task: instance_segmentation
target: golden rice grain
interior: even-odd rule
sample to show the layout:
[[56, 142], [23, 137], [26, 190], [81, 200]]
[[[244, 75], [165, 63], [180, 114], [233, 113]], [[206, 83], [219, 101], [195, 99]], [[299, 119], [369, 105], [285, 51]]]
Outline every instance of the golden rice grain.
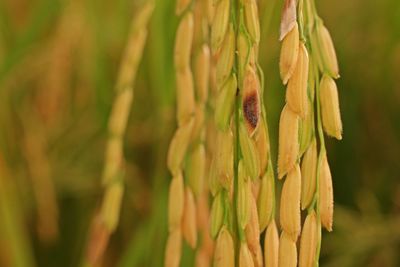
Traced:
[[322, 121], [325, 132], [330, 136], [332, 136], [339, 140], [343, 139], [342, 138], [342, 123], [340, 113], [339, 103], [338, 92], [336, 84], [333, 79], [326, 75], [325, 74], [322, 78], [320, 85], [320, 99], [321, 105]]
[[195, 76], [195, 85], [197, 99], [199, 103], [205, 103], [208, 97], [209, 80], [210, 72], [210, 50], [207, 44], [203, 44], [200, 49], [198, 54], [195, 60], [194, 72]]
[[295, 71], [297, 60], [299, 53], [299, 32], [297, 22], [296, 22], [291, 30], [283, 40], [282, 44], [279, 64], [280, 68], [280, 73], [283, 84], [287, 84], [287, 83]]
[[318, 241], [317, 224], [317, 220], [316, 215], [313, 210], [306, 218], [303, 229], [301, 237], [300, 245], [299, 260], [299, 267], [315, 267], [315, 261], [317, 250]]
[[224, 216], [224, 214], [223, 193], [219, 192], [214, 198], [211, 208], [210, 221], [210, 233], [212, 238], [215, 239], [220, 231], [223, 222]]
[[261, 244], [259, 243], [257, 247], [257, 249], [256, 253], [252, 253], [254, 265], [256, 267], [263, 267], [264, 265], [263, 258], [263, 254]]
[[276, 220], [272, 220], [270, 224], [269, 224], [265, 235], [264, 246], [264, 259], [265, 267], [278, 267], [279, 247], [279, 239], [277, 227], [275, 221]]
[[193, 191], [194, 195], [197, 197], [199, 197], [203, 189], [204, 180], [206, 163], [206, 154], [204, 144], [200, 143], [200, 144], [196, 145], [190, 155], [187, 168], [186, 174], [188, 182]]
[[182, 237], [181, 229], [177, 228], [171, 232], [168, 238], [165, 253], [165, 267], [179, 267], [181, 257]]
[[235, 262], [234, 244], [231, 235], [226, 227], [223, 227], [220, 232], [217, 239], [215, 249], [213, 266], [216, 267], [223, 267], [234, 266]]
[[254, 267], [254, 264], [253, 260], [252, 255], [246, 243], [241, 243], [240, 246], [239, 263], [239, 267]]
[[190, 68], [190, 57], [192, 45], [194, 23], [193, 18], [193, 13], [188, 11], [181, 20], [178, 27], [175, 40], [174, 60], [175, 68], [179, 70], [180, 69]]
[[270, 222], [274, 208], [275, 201], [274, 196], [274, 183], [273, 179], [274, 179], [272, 168], [268, 168], [267, 172], [264, 175], [261, 180], [260, 192], [259, 195], [257, 209], [258, 207], [258, 214], [259, 220], [260, 232], [263, 232], [264, 230]]
[[222, 186], [221, 185], [219, 177], [219, 169], [217, 165], [218, 161], [217, 157], [216, 156], [212, 156], [214, 157], [212, 158], [209, 170], [208, 181], [209, 188], [212, 195], [213, 196], [215, 196], [220, 190]]
[[128, 44], [124, 53], [124, 59], [121, 64], [118, 75], [118, 77], [115, 88], [118, 90], [123, 90], [128, 87], [132, 86], [136, 76], [136, 71], [137, 71], [142, 54], [147, 36], [147, 29], [137, 29], [136, 31], [132, 30], [130, 31], [134, 32], [129, 38]]
[[197, 236], [196, 213], [196, 207], [193, 194], [190, 188], [186, 187], [185, 193], [184, 204], [184, 209], [182, 223], [182, 230], [184, 239], [185, 239], [192, 249], [195, 249], [197, 241]]
[[294, 168], [290, 171], [284, 183], [282, 191], [281, 198], [280, 215], [281, 227], [294, 242], [296, 241], [300, 233], [301, 225], [300, 206], [301, 184], [301, 175], [300, 168], [297, 163]]
[[133, 97], [133, 92], [132, 88], [126, 88], [117, 95], [113, 105], [110, 118], [108, 124], [108, 128], [110, 132], [110, 135], [119, 136], [125, 132], [125, 130], [130, 112], [129, 113]]
[[299, 122], [299, 118], [286, 104], [283, 109], [280, 117], [279, 128], [279, 144], [278, 167], [278, 178], [281, 179], [293, 168], [297, 159], [299, 152], [298, 134]]
[[144, 5], [143, 4], [133, 18], [130, 33], [129, 39], [125, 49], [123, 59], [120, 66], [117, 80], [116, 85], [116, 90], [123, 90], [128, 87], [132, 86], [132, 85], [135, 80], [137, 71], [140, 61], [145, 43], [146, 42], [147, 32], [146, 26], [151, 17], [154, 7], [154, 3], [150, 2], [146, 2]]
[[216, 172], [220, 185], [229, 191], [233, 184], [233, 178], [234, 174], [233, 167], [233, 134], [230, 128], [226, 132], [218, 132], [217, 139], [217, 151], [214, 157], [216, 164], [217, 172]]
[[289, 80], [286, 93], [286, 101], [291, 109], [293, 111], [297, 114], [304, 119], [307, 114], [308, 103], [307, 88], [308, 75], [309, 63], [308, 53], [306, 48], [303, 42], [300, 43], [299, 54], [297, 60], [296, 67], [291, 78]]
[[181, 15], [183, 11], [187, 8], [191, 1], [189, 0], [177, 0], [176, 5], [175, 12], [177, 16]]
[[297, 253], [295, 240], [294, 242], [291, 237], [284, 232], [282, 232], [279, 242], [279, 255], [278, 266], [281, 267], [296, 267], [297, 265]]
[[234, 29], [232, 24], [230, 24], [227, 31], [226, 35], [221, 48], [218, 52], [216, 67], [216, 72], [217, 86], [221, 86], [231, 74], [233, 65], [235, 58], [235, 34]]
[[102, 184], [106, 186], [112, 182], [116, 175], [121, 169], [121, 168], [123, 161], [123, 140], [120, 138], [110, 138], [108, 142], [107, 143], [107, 147], [105, 157], [105, 162], [106, 162], [104, 167], [102, 180]]
[[235, 97], [237, 89], [237, 82], [236, 75], [232, 74], [224, 84], [218, 93], [215, 106], [215, 121], [218, 128], [223, 131], [226, 131], [229, 127], [232, 115], [234, 103], [235, 103]]
[[248, 65], [255, 65], [255, 56], [249, 40], [245, 34], [244, 32], [240, 31], [238, 32], [236, 39], [237, 61], [239, 77], [239, 81], [242, 83], [245, 70]]
[[194, 91], [193, 76], [191, 71], [189, 67], [187, 67], [176, 73], [176, 84], [177, 112], [177, 116], [178, 126], [181, 126], [187, 122], [193, 115], [195, 111], [195, 104]]
[[230, 0], [221, 0], [217, 2], [216, 8], [214, 14], [213, 22], [211, 28], [211, 41], [212, 51], [214, 52], [218, 50], [221, 46], [222, 42], [223, 42], [226, 31], [227, 31], [230, 12]]
[[250, 206], [250, 214], [249, 221], [245, 229], [246, 240], [249, 248], [253, 255], [257, 254], [260, 242], [260, 232], [259, 227], [260, 229], [257, 209], [257, 205], [256, 200], [253, 195], [250, 195], [250, 202], [249, 200]]
[[101, 208], [101, 217], [103, 221], [109, 232], [113, 232], [118, 225], [120, 208], [123, 195], [124, 189], [123, 185], [121, 181], [117, 182], [114, 182], [105, 193], [104, 199], [103, 200], [103, 204]]
[[239, 130], [239, 142], [243, 157], [243, 163], [245, 167], [248, 174], [253, 180], [259, 177], [260, 171], [260, 167], [257, 148], [256, 150], [254, 141], [251, 139], [246, 128], [243, 123], [240, 123]]
[[253, 42], [257, 44], [259, 43], [260, 39], [260, 28], [258, 14], [258, 9], [256, 0], [246, 0], [244, 4], [244, 11], [245, 23], [247, 30], [249, 33]]
[[169, 231], [171, 232], [176, 229], [180, 227], [182, 219], [184, 207], [184, 187], [182, 174], [180, 173], [174, 176], [170, 184], [169, 191], [168, 209], [168, 213]]
[[332, 231], [333, 219], [333, 210], [334, 206], [333, 201], [333, 193], [332, 178], [329, 166], [326, 155], [323, 155], [322, 164], [320, 174], [319, 194], [320, 200], [320, 209], [321, 223], [328, 231]]
[[263, 173], [265, 172], [268, 164], [270, 154], [270, 150], [269, 137], [268, 132], [267, 125], [264, 118], [260, 119], [260, 124], [256, 133], [255, 139], [260, 161], [260, 172]]
[[168, 168], [173, 175], [177, 175], [180, 171], [182, 166], [182, 163], [188, 147], [193, 126], [194, 122], [194, 117], [185, 124], [178, 128], [174, 135], [169, 147], [167, 159], [167, 164]]
[[311, 203], [313, 199], [315, 193], [316, 185], [317, 159], [317, 147], [316, 140], [314, 139], [304, 155], [301, 166], [302, 187], [301, 196], [301, 204], [302, 210], [306, 209]]
[[339, 69], [335, 49], [329, 32], [323, 24], [319, 24], [316, 29], [316, 34], [317, 34], [319, 50], [322, 61], [320, 66], [322, 72], [326, 72], [334, 78], [339, 78]]

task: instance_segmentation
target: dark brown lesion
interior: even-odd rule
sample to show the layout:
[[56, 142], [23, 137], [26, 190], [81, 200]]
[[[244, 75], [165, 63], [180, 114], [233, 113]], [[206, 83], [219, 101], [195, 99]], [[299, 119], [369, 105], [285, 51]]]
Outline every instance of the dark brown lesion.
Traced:
[[244, 97], [243, 102], [243, 106], [244, 116], [247, 123], [251, 128], [251, 130], [254, 130], [257, 126], [259, 119], [259, 101], [257, 93], [257, 91], [253, 90], [255, 91], [245, 96]]

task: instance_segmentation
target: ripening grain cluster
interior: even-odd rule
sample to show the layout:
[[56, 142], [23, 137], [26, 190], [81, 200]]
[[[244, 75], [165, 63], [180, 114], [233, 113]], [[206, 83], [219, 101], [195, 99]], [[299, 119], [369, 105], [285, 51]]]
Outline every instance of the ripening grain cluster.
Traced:
[[[323, 129], [327, 135], [341, 140], [342, 130], [337, 89], [334, 79], [339, 77], [338, 65], [334, 47], [328, 31], [317, 14], [314, 1], [295, 1], [287, 0], [284, 7], [281, 24], [281, 37], [282, 45], [280, 59], [280, 70], [281, 78], [286, 87], [286, 103], [280, 118], [279, 137], [278, 174], [280, 179], [286, 176], [283, 186], [280, 206], [281, 240], [285, 240], [286, 245], [280, 245], [280, 266], [292, 266], [311, 267], [318, 263], [319, 254], [321, 245], [321, 225], [331, 232], [333, 220], [333, 198], [332, 179], [327, 159]], [[301, 228], [301, 210], [306, 211], [304, 224]], [[297, 252], [296, 243], [300, 235], [299, 253]]]
[[208, 152], [206, 146], [207, 138], [207, 129], [206, 106], [208, 102], [210, 81], [211, 55], [208, 36], [209, 14], [209, 5], [204, 1], [196, 1], [192, 4], [188, 1], [183, 0], [176, 3], [176, 15], [180, 18], [175, 38], [174, 61], [176, 88], [176, 118], [178, 127], [169, 146], [167, 165], [173, 177], [169, 188], [168, 212], [169, 235], [165, 251], [165, 266], [170, 267], [179, 266], [181, 259], [182, 243], [183, 239], [196, 253], [196, 266], [209, 266], [212, 256], [213, 242], [211, 241], [208, 223], [209, 213], [207, 184], [205, 177], [209, 162]]
[[[329, 33], [318, 18], [313, 0], [301, 1], [289, 0], [285, 1], [282, 17], [280, 39], [282, 43], [279, 66], [281, 78], [286, 88], [285, 104], [280, 117], [279, 131], [278, 178], [284, 181], [281, 194], [278, 225], [275, 216], [276, 206], [274, 168], [271, 158], [266, 110], [264, 104], [264, 77], [258, 62], [258, 55], [261, 36], [258, 4], [256, 0], [178, 1], [176, 9], [179, 21], [175, 39], [174, 61], [175, 65], [177, 128], [168, 152], [168, 167], [173, 178], [170, 185], [168, 209], [169, 217], [169, 235], [165, 255], [165, 267], [177, 267], [180, 263], [183, 239], [196, 253], [195, 266], [212, 266], [217, 267], [236, 266], [243, 267], [314, 266], [318, 261], [321, 242], [321, 225], [332, 231], [333, 197], [331, 176], [325, 150], [323, 128], [328, 135], [341, 139], [342, 128], [339, 111], [337, 90], [334, 80], [339, 77], [335, 53]], [[302, 209], [307, 214], [302, 228]], [[211, 197], [210, 208], [208, 213], [208, 193]]]
[[[260, 38], [260, 26], [257, 1], [244, 1], [222, 0], [218, 1], [194, 1], [191, 6], [188, 1], [178, 1], [176, 10], [180, 20], [177, 30], [174, 56], [176, 76], [178, 129], [172, 140], [168, 154], [168, 166], [173, 176], [169, 196], [169, 226], [170, 236], [166, 246], [165, 266], [179, 266], [182, 235], [177, 233], [183, 232], [183, 237], [196, 252], [195, 266], [234, 266], [237, 259], [239, 266], [277, 266], [278, 258], [278, 232], [275, 220], [275, 190], [274, 173], [270, 153], [266, 112], [263, 101], [263, 75], [258, 64], [258, 53]], [[215, 241], [207, 240], [208, 246], [196, 245], [195, 238], [186, 238], [184, 231], [185, 227], [186, 199], [182, 199], [183, 191], [190, 191], [207, 206], [208, 191], [211, 195], [210, 217], [197, 210], [197, 222], [201, 223], [203, 218], [207, 218], [207, 227], [198, 226], [198, 233], [204, 232], [201, 242], [205, 243], [207, 234]], [[260, 237], [265, 230], [265, 245], [262, 249]], [[178, 134], [187, 124], [191, 129], [184, 134]], [[209, 106], [209, 113], [205, 115], [205, 105]], [[204, 180], [208, 186], [209, 190], [203, 188]], [[192, 75], [194, 70], [194, 83]]]
[[143, 4], [133, 18], [129, 38], [121, 62], [117, 81], [115, 87], [115, 96], [110, 116], [108, 122], [108, 130], [109, 138], [107, 142], [104, 163], [102, 182], [104, 189], [104, 195], [98, 212], [92, 220], [92, 221], [85, 259], [85, 264], [91, 266], [95, 266], [101, 263], [103, 254], [107, 247], [110, 236], [117, 228], [120, 215], [121, 204], [124, 192], [124, 184], [123, 180], [124, 170], [123, 140], [126, 129], [133, 98], [133, 87], [137, 72], [148, 33], [147, 26], [154, 8], [154, 3], [150, 1]]

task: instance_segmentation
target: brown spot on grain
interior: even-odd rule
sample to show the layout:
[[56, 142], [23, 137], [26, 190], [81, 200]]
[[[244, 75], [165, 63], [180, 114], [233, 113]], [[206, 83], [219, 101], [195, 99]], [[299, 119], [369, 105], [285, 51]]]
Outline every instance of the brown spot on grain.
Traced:
[[252, 127], [251, 128], [250, 130], [254, 130], [257, 126], [259, 119], [259, 101], [257, 93], [255, 90], [249, 94], [245, 96], [244, 95], [243, 106], [244, 116], [248, 126]]

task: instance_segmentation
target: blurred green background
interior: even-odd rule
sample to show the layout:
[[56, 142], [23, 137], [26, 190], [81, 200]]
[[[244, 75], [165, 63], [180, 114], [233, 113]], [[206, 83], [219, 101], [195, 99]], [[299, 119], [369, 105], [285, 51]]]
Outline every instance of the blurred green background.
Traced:
[[[79, 266], [83, 256], [90, 223], [102, 196], [101, 179], [108, 118], [114, 94], [113, 88], [132, 16], [143, 0], [0, 0], [0, 160], [7, 170], [0, 179], [0, 266], [58, 266]], [[318, 0], [317, 7], [334, 40], [340, 65], [339, 93], [344, 130], [343, 141], [328, 140], [328, 158], [332, 169], [335, 197], [335, 212], [334, 231], [323, 236], [321, 266], [400, 266], [400, 0], [356, 0], [348, 1]], [[149, 27], [149, 36], [135, 86], [135, 95], [124, 145], [126, 164], [126, 188], [119, 227], [112, 237], [106, 253], [104, 266], [162, 266], [167, 229], [166, 224], [166, 204], [169, 175], [165, 167], [166, 151], [175, 127], [174, 73], [172, 60], [174, 37], [177, 24], [173, 0], [156, 0], [156, 8]], [[276, 162], [278, 120], [284, 101], [284, 88], [280, 81], [278, 66], [279, 49], [278, 32], [282, 0], [260, 0], [260, 14], [263, 33], [260, 48], [260, 61], [266, 77], [265, 101], [269, 118], [273, 155]], [[189, 266], [193, 252], [186, 248], [182, 266]], [[19, 265], [12, 264], [16, 256]], [[19, 254], [13, 255], [16, 247]]]

